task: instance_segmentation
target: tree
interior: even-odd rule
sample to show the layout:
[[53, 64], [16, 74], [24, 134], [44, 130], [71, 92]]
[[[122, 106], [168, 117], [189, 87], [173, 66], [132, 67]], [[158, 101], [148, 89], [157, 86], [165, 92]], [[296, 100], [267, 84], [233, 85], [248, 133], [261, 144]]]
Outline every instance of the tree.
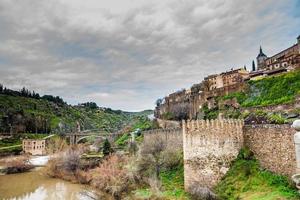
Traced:
[[112, 152], [111, 145], [107, 138], [106, 138], [103, 145], [103, 155], [105, 155], [105, 156], [110, 154]]
[[144, 141], [141, 147], [140, 153], [140, 157], [138, 162], [138, 166], [139, 170], [143, 173], [155, 174], [156, 178], [159, 178], [159, 175], [162, 167], [164, 163], [164, 158], [163, 153], [166, 149], [167, 148], [167, 144], [165, 140], [161, 137], [158, 135], [156, 135]]
[[4, 92], [3, 91], [3, 86], [4, 85], [0, 84], [0, 93]]
[[158, 107], [162, 104], [163, 100], [161, 99], [157, 99], [155, 105], [156, 103], [157, 108]]
[[252, 71], [256, 71], [256, 68], [254, 60], [252, 62]]

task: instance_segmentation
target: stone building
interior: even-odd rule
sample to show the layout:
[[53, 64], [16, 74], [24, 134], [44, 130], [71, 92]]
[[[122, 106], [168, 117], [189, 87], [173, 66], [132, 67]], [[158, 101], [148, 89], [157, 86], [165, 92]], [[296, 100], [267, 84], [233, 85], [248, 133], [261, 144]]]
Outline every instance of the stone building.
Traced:
[[46, 140], [40, 139], [25, 139], [22, 141], [22, 145], [23, 151], [24, 153], [28, 153], [32, 155], [45, 155], [46, 153]]
[[219, 74], [211, 75], [205, 78], [204, 80], [206, 87], [205, 87], [207, 91], [216, 90], [214, 89], [222, 88], [237, 84], [242, 82], [249, 77], [249, 72], [243, 68], [239, 68], [239, 69], [232, 70]]
[[257, 57], [258, 70], [261, 70], [269, 72], [272, 74], [277, 73], [281, 73], [285, 71], [300, 68], [300, 34], [297, 39], [297, 43], [286, 49], [270, 57], [268, 57], [263, 53], [261, 48], [260, 47], [260, 52], [258, 56]]
[[232, 70], [219, 74], [211, 75], [205, 78], [202, 82], [198, 84], [194, 84], [190, 89], [184, 89], [171, 94], [169, 96], [165, 97], [163, 103], [155, 109], [155, 116], [160, 119], [166, 113], [171, 113], [178, 107], [184, 105], [188, 107], [187, 116], [191, 119], [196, 118], [200, 110], [204, 104], [208, 104], [208, 107], [211, 108], [215, 106], [214, 97], [226, 95], [232, 92], [240, 91], [243, 87], [243, 81], [249, 78], [249, 72], [243, 68]]

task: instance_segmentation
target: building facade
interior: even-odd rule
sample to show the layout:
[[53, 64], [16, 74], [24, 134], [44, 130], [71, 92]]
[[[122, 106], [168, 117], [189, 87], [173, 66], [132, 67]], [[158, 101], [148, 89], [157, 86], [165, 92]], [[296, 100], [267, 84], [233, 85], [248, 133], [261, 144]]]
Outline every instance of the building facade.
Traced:
[[261, 48], [260, 47], [260, 52], [258, 56], [257, 55], [257, 60], [258, 70], [267, 71], [282, 71], [282, 69], [284, 69], [291, 70], [300, 68], [300, 34], [297, 39], [297, 43], [286, 49], [270, 57], [268, 57], [263, 53]]
[[23, 151], [24, 153], [28, 153], [32, 155], [45, 155], [46, 153], [46, 140], [39, 139], [41, 140], [35, 139], [25, 139], [22, 141], [22, 145]]
[[226, 95], [231, 92], [240, 91], [243, 85], [244, 80], [249, 79], [249, 72], [243, 68], [233, 69], [224, 73], [211, 75], [205, 78], [202, 82], [198, 84], [194, 84], [191, 88], [175, 92], [164, 98], [163, 103], [155, 108], [155, 116], [158, 118], [163, 118], [164, 113], [171, 113], [175, 111], [173, 110], [184, 109], [188, 111], [187, 115], [190, 119], [197, 118], [199, 111], [205, 103], [210, 108], [215, 107], [214, 97], [219, 96]]
[[237, 84], [243, 82], [244, 80], [249, 78], [249, 72], [243, 68], [239, 68], [239, 69], [232, 70], [219, 74], [211, 75], [205, 78], [204, 80], [206, 87], [205, 86], [206, 91], [211, 91], [213, 90], [222, 88]]

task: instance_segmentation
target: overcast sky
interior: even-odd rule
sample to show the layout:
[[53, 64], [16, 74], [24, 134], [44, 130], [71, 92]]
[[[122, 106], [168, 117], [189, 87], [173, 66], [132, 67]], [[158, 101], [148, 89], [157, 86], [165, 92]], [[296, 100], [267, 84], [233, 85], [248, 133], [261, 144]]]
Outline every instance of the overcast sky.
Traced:
[[59, 95], [70, 104], [76, 104], [80, 102], [93, 101], [102, 106], [118, 109], [134, 111], [146, 109], [153, 109], [155, 100], [179, 89], [189, 87], [193, 84], [201, 82], [203, 78], [209, 74], [216, 73], [244, 66], [250, 68], [252, 60], [257, 56], [260, 44], [265, 53], [269, 56], [295, 43], [297, 37], [300, 33], [300, 5], [299, 0], [153, 0], [10, 0], [0, 0], [0, 82], [13, 89], [18, 89], [24, 86], [41, 94]]

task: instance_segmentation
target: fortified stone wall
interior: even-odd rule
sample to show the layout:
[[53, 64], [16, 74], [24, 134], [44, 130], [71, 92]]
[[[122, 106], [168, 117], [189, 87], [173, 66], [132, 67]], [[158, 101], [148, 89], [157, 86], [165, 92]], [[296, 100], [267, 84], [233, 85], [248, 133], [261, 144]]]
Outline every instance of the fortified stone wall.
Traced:
[[239, 120], [198, 120], [194, 121], [183, 122], [183, 138], [184, 160], [184, 169], [185, 187], [187, 191], [195, 184], [205, 187], [213, 188], [229, 169], [231, 161], [235, 159], [239, 152], [239, 151], [243, 144], [243, 121]]
[[260, 125], [244, 126], [244, 145], [250, 148], [251, 151], [254, 152], [255, 156], [260, 162], [261, 166], [273, 172], [291, 177], [295, 172], [296, 167], [295, 148], [293, 140], [293, 136], [296, 131], [289, 125], [281, 125], [268, 124], [264, 125]]
[[156, 119], [157, 123], [158, 123], [159, 127], [164, 129], [167, 128], [179, 128], [181, 127], [180, 122], [176, 121], [168, 120]]
[[166, 129], [157, 129], [146, 131], [143, 132], [144, 137], [144, 141], [146, 141], [152, 138], [161, 138], [166, 142], [168, 146], [177, 150], [182, 150], [183, 145], [182, 130], [181, 128], [170, 128]]

